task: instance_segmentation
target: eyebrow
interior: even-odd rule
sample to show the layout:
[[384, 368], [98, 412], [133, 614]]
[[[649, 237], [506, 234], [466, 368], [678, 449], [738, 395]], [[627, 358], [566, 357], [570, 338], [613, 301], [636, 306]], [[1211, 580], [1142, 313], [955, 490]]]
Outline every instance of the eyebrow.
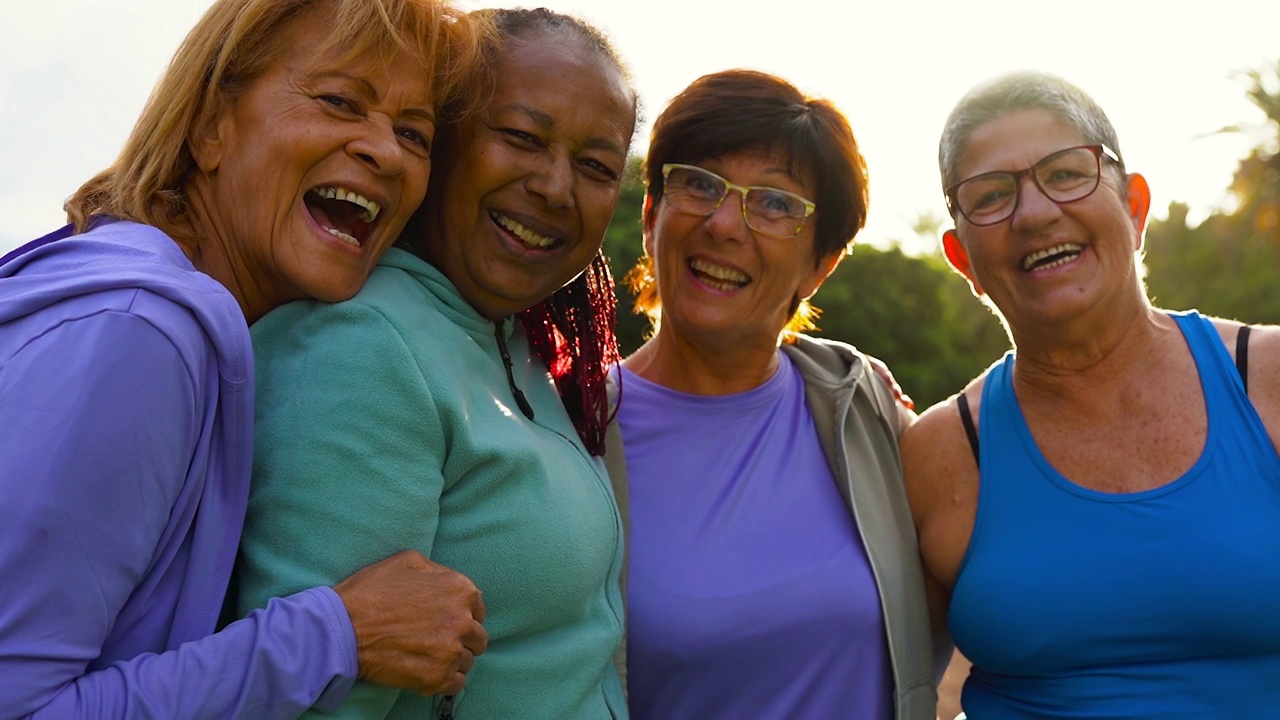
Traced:
[[[546, 113], [526, 105], [514, 103], [505, 106], [500, 109], [517, 111], [527, 116], [543, 130], [552, 130], [556, 124], [555, 119]], [[612, 140], [601, 136], [593, 135], [588, 138], [584, 144], [583, 148], [602, 150], [621, 153], [625, 153], [622, 147]]]
[[[376, 88], [367, 78], [355, 76], [342, 70], [331, 70], [317, 73], [315, 77], [328, 79], [335, 78], [349, 81], [359, 86], [362, 92], [368, 97], [376, 100], [382, 98]], [[436, 123], [436, 115], [432, 109], [415, 107], [408, 107], [401, 110], [398, 114], [432, 123]]]

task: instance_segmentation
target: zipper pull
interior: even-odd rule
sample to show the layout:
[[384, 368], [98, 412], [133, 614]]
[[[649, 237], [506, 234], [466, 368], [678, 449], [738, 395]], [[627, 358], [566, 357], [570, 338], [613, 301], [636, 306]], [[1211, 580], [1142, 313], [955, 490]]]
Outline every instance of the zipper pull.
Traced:
[[534, 420], [534, 411], [524, 394], [515, 384], [511, 359], [507, 347], [503, 326], [504, 320], [498, 320], [495, 324], [496, 329], [495, 335], [501, 358], [503, 362], [510, 388], [512, 392], [517, 405], [523, 414], [530, 420]]
[[445, 695], [442, 699], [438, 709], [437, 717], [441, 720], [454, 720], [453, 710], [454, 702], [454, 695]]

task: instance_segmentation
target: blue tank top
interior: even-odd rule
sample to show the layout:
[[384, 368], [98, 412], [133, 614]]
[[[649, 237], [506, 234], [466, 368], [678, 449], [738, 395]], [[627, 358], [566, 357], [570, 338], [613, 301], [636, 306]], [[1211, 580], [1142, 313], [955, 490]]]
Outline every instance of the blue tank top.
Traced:
[[980, 411], [981, 484], [973, 534], [955, 585], [948, 618], [956, 645], [974, 664], [963, 690], [962, 703], [970, 720], [1017, 718], [1280, 718], [1280, 459], [1213, 324], [1193, 311], [1174, 315], [1196, 362], [1208, 414], [1207, 438], [1201, 455], [1185, 474], [1166, 485], [1137, 493], [1107, 494], [1076, 485], [1053, 469], [1037, 448], [1013, 393], [1013, 353], [994, 366], [986, 379]]

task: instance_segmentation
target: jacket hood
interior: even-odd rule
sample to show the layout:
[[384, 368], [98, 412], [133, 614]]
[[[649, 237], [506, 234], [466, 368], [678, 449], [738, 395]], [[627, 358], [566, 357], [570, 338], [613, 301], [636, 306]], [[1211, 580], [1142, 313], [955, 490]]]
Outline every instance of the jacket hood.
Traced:
[[867, 363], [862, 353], [852, 346], [841, 342], [801, 335], [797, 335], [793, 344], [784, 344], [782, 349], [809, 382], [829, 387], [833, 389], [846, 387], [856, 383], [863, 374]]
[[234, 338], [233, 347], [217, 347], [224, 371], [241, 368], [240, 377], [225, 377], [231, 381], [248, 381], [253, 369], [244, 365], [241, 359], [249, 341], [246, 321], [235, 298], [223, 285], [196, 269], [174, 241], [155, 227], [133, 222], [107, 219], [85, 234], [73, 235], [70, 225], [6, 254], [7, 261], [0, 265], [0, 325], [33, 314], [63, 301], [99, 292], [130, 288], [150, 291], [190, 310], [212, 338]]

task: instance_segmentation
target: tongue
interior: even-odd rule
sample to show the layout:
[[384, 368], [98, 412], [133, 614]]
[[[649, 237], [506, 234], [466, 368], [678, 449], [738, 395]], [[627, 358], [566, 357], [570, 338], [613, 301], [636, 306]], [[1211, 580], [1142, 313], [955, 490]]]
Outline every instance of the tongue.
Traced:
[[322, 198], [310, 193], [306, 197], [306, 204], [314, 219], [323, 226], [337, 229], [355, 238], [362, 243], [366, 240], [370, 226], [368, 222], [364, 220], [364, 210], [356, 205], [342, 200]]

